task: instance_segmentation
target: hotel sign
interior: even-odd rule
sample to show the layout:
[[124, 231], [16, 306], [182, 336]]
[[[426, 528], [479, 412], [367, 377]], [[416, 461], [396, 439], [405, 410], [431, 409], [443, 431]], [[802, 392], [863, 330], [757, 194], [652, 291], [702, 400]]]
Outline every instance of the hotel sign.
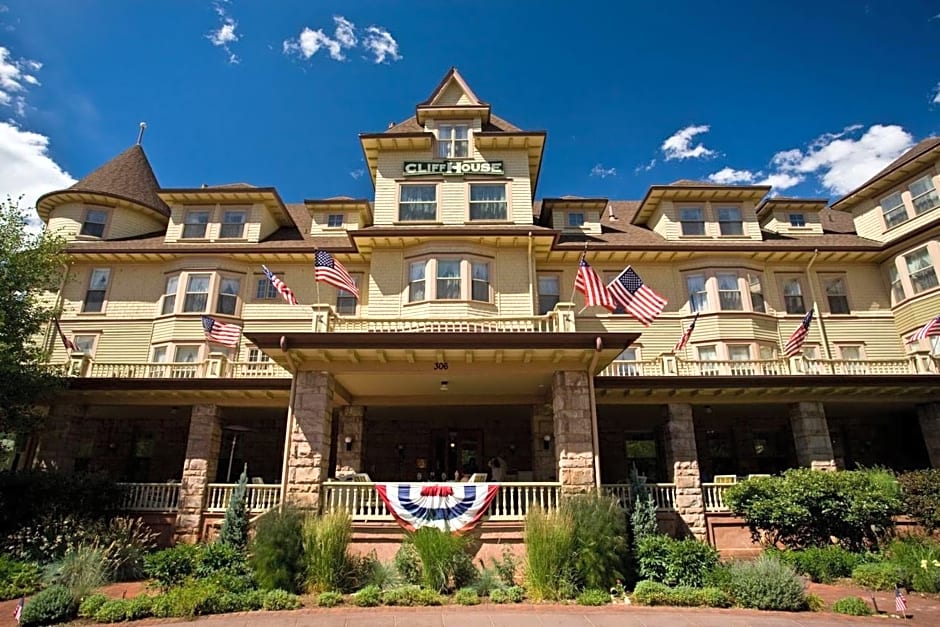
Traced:
[[505, 174], [502, 161], [453, 161], [449, 160], [432, 162], [412, 161], [405, 161], [403, 165], [404, 176], [436, 175], [451, 176], [478, 175], [488, 175], [501, 176]]

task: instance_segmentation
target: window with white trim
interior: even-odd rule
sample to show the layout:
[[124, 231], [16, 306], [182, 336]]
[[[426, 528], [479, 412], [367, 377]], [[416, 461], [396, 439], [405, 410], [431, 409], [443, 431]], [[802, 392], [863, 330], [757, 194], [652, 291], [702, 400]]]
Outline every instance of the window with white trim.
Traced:
[[721, 310], [742, 310], [744, 309], [741, 297], [738, 274], [736, 272], [730, 273], [719, 272], [717, 275], [717, 285], [719, 301], [719, 306]]
[[585, 223], [585, 214], [582, 212], [566, 212], [566, 228], [578, 228], [582, 227]]
[[436, 264], [437, 266], [436, 289], [436, 299], [441, 300], [459, 300], [461, 296], [461, 283], [460, 260], [438, 259]]
[[747, 361], [751, 360], [751, 348], [750, 344], [730, 344], [727, 346], [729, 361]]
[[940, 355], [940, 336], [931, 336], [929, 337], [931, 348], [931, 353], [934, 355]]
[[719, 374], [718, 354], [716, 345], [701, 345], [696, 347], [697, 356], [699, 361], [704, 363], [699, 364], [700, 371], [703, 376], [715, 375]]
[[183, 312], [194, 313], [202, 313], [206, 311], [208, 300], [211, 278], [211, 274], [190, 274], [187, 279], [183, 308]]
[[507, 220], [506, 183], [470, 183], [469, 188], [469, 217], [470, 221], [483, 220]]
[[935, 187], [931, 176], [928, 175], [917, 180], [910, 184], [909, 188], [912, 198], [912, 204], [914, 209], [915, 215], [919, 215], [940, 205], [940, 198]]
[[806, 227], [805, 215], [801, 213], [792, 213], [788, 216], [790, 227]]
[[783, 287], [783, 292], [786, 312], [790, 314], [806, 314], [806, 309], [803, 294], [803, 287], [800, 278], [789, 278], [784, 280]]
[[236, 239], [244, 237], [244, 231], [247, 218], [247, 210], [224, 210], [223, 217], [219, 235], [220, 239]]
[[490, 291], [489, 264], [481, 262], [471, 262], [471, 300], [485, 302], [490, 302]]
[[448, 158], [455, 159], [469, 157], [469, 125], [465, 124], [441, 124], [438, 129], [437, 150], [437, 156], [440, 158]]
[[105, 227], [107, 223], [109, 214], [107, 210], [89, 209], [85, 212], [84, 218], [79, 235], [100, 238], [104, 236]]
[[702, 208], [698, 207], [680, 208], [679, 215], [682, 235], [691, 236], [701, 236], [705, 235], [705, 229], [704, 212]]
[[408, 184], [400, 186], [399, 215], [399, 221], [435, 221], [437, 217], [437, 202], [436, 198], [437, 184]]
[[409, 263], [409, 292], [408, 301], [413, 302], [422, 301], [426, 299], [426, 260]]
[[93, 356], [95, 351], [98, 335], [96, 334], [77, 334], [72, 337], [73, 342], [76, 346], [78, 351], [73, 351], [73, 355], [77, 353], [84, 355]]
[[175, 310], [175, 306], [179, 283], [179, 275], [175, 275], [166, 277], [165, 288], [161, 310], [162, 315], [172, 314]]
[[[277, 300], [280, 296], [277, 290], [271, 281], [265, 276], [260, 276], [256, 280], [255, 300]], [[277, 272], [273, 273], [279, 276]]]
[[[352, 293], [338, 287], [336, 301], [336, 310], [339, 315], [356, 315], [358, 306], [358, 300]], [[358, 273], [350, 274], [357, 288], [360, 286], [362, 275]]]
[[560, 300], [560, 280], [558, 274], [538, 274], [538, 300], [539, 314], [543, 315], [551, 312]]
[[760, 274], [748, 272], [745, 277], [747, 284], [747, 288], [750, 294], [751, 307], [754, 312], [766, 313], [766, 306], [762, 291], [762, 283]]
[[706, 282], [706, 278], [704, 274], [693, 274], [686, 276], [686, 281], [689, 294], [690, 304], [692, 312], [701, 312], [708, 311], [708, 296]]
[[902, 282], [900, 274], [895, 264], [892, 262], [887, 268], [888, 275], [893, 303], [897, 303], [904, 300], [906, 296], [905, 289]]
[[341, 214], [329, 214], [327, 217], [327, 228], [341, 228], [344, 223], [344, 215], [340, 213]]
[[883, 216], [886, 225], [889, 229], [897, 225], [907, 221], [909, 217], [900, 192], [895, 192], [881, 199], [880, 203]]
[[850, 314], [850, 309], [846, 289], [846, 281], [844, 276], [823, 278], [823, 284], [829, 310], [830, 314]]
[[222, 277], [220, 280], [219, 289], [217, 298], [216, 313], [228, 315], [235, 315], [237, 310], [238, 298], [241, 284], [240, 279], [227, 277]]
[[717, 207], [717, 215], [720, 234], [724, 236], [735, 235], [744, 235], [741, 211], [740, 207]]
[[836, 345], [839, 353], [839, 358], [843, 360], [856, 361], [860, 361], [864, 359], [862, 345], [858, 344], [854, 344], [850, 345]]
[[930, 255], [927, 247], [924, 247], [904, 256], [908, 274], [914, 294], [939, 286], [936, 272]]
[[83, 312], [95, 313], [103, 311], [110, 279], [110, 268], [96, 268], [92, 270], [88, 287], [83, 304]]
[[183, 228], [181, 237], [185, 239], [201, 239], [206, 237], [207, 228], [210, 218], [211, 212], [208, 210], [188, 210], [185, 216]]

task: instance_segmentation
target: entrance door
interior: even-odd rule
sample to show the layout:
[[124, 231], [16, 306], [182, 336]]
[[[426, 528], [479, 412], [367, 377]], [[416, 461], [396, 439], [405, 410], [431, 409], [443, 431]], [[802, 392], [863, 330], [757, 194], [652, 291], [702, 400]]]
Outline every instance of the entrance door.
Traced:
[[441, 481], [453, 481], [458, 470], [464, 478], [476, 472], [485, 472], [485, 466], [482, 458], [483, 450], [483, 432], [479, 429], [440, 429], [432, 432], [432, 451], [430, 467], [430, 480]]

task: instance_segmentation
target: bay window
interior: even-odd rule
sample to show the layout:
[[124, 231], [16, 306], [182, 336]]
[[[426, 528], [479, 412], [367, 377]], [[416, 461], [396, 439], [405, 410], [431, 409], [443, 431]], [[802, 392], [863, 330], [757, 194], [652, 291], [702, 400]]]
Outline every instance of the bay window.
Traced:
[[469, 191], [469, 217], [471, 221], [478, 220], [507, 220], [506, 184], [502, 183], [494, 184], [485, 184], [471, 183]]
[[766, 309], [762, 289], [760, 274], [736, 270], [708, 270], [684, 275], [688, 292], [690, 307], [693, 312], [700, 312], [720, 310], [725, 311], [750, 311], [764, 313]]
[[183, 227], [182, 238], [189, 239], [189, 238], [200, 239], [206, 237], [207, 228], [210, 218], [210, 210], [191, 210], [186, 213]]
[[437, 157], [446, 159], [449, 158], [456, 159], [469, 157], [469, 125], [465, 124], [441, 124], [438, 129], [437, 150]]
[[916, 294], [931, 288], [937, 287], [938, 283], [937, 276], [928, 249], [925, 247], [904, 256], [908, 274], [914, 293]]
[[718, 207], [717, 213], [720, 235], [743, 235], [743, 225], [740, 207]]
[[109, 285], [110, 275], [110, 268], [97, 268], [92, 270], [82, 309], [83, 312], [95, 313], [102, 312], [104, 308], [106, 293]]
[[489, 302], [490, 298], [489, 267], [488, 263], [471, 262], [471, 299], [476, 301]]
[[896, 266], [893, 262], [887, 268], [893, 302], [897, 303], [904, 300], [906, 296], [904, 287], [898, 270]]
[[85, 214], [79, 235], [100, 238], [104, 236], [105, 227], [108, 219], [108, 210], [88, 209]]
[[179, 275], [167, 277], [161, 310], [161, 314], [169, 314], [174, 313], [179, 282]]
[[437, 264], [436, 298], [440, 300], [455, 300], [460, 299], [461, 294], [460, 269], [460, 260], [442, 260], [438, 259]]
[[427, 184], [419, 185], [409, 184], [400, 186], [399, 217], [399, 221], [434, 221], [437, 217], [437, 205], [436, 196], [437, 186], [433, 184]]
[[[242, 278], [216, 273], [184, 271], [166, 278], [165, 287], [160, 308], [160, 315], [171, 315], [175, 313], [206, 313], [210, 307], [211, 299], [215, 299], [214, 313], [233, 316], [238, 315]], [[257, 286], [260, 299], [267, 296], [267, 289], [270, 282], [264, 279], [265, 286], [260, 279]], [[182, 307], [179, 311], [179, 295], [182, 287]]]
[[193, 313], [204, 313], [207, 307], [211, 275], [209, 274], [192, 274], [188, 278], [184, 300], [183, 311]]
[[930, 176], [925, 176], [912, 183], [909, 187], [912, 198], [912, 203], [916, 216], [940, 205], [940, 198]]
[[703, 363], [699, 364], [700, 372], [702, 376], [707, 376], [719, 374], [718, 354], [716, 345], [705, 345], [697, 347], [698, 360]]
[[409, 266], [409, 302], [424, 301], [426, 296], [426, 284], [425, 280], [426, 270], [426, 261], [412, 262]]
[[705, 275], [701, 274], [687, 275], [686, 280], [689, 294], [691, 311], [698, 312], [708, 311], [708, 298]]
[[746, 277], [748, 289], [749, 290], [752, 310], [756, 312], [765, 313], [766, 311], [765, 301], [763, 296], [761, 279], [760, 274], [748, 273]]
[[219, 291], [217, 299], [216, 312], [221, 314], [230, 315], [235, 315], [237, 307], [238, 295], [240, 291], [240, 280], [235, 278], [227, 278], [223, 277], [220, 281]]
[[491, 302], [490, 263], [470, 256], [464, 257], [443, 257], [430, 256], [408, 262], [408, 303], [437, 300]]
[[882, 199], [880, 203], [885, 223], [888, 229], [907, 221], [909, 217], [900, 192], [895, 192]]
[[805, 314], [806, 310], [804, 301], [802, 284], [799, 278], [792, 278], [784, 280], [783, 289], [786, 312], [792, 314]]
[[680, 208], [679, 215], [682, 235], [701, 236], [705, 235], [705, 226], [703, 208]]
[[740, 290], [738, 283], [738, 273], [717, 273], [717, 284], [720, 310], [743, 310], [743, 307]]

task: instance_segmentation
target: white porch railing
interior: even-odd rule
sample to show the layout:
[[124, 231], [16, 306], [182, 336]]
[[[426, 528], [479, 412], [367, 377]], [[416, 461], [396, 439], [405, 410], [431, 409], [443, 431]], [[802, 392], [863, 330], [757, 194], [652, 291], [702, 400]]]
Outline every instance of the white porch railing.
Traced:
[[[247, 484], [247, 508], [250, 513], [260, 513], [276, 507], [280, 502], [281, 484]], [[205, 511], [212, 512], [224, 512], [228, 506], [235, 488], [237, 484], [227, 484], [213, 483], [208, 486], [208, 496]]]
[[122, 483], [118, 484], [125, 490], [121, 503], [121, 509], [139, 512], [172, 512], [177, 510], [181, 485], [180, 481], [167, 483]]
[[552, 512], [558, 508], [561, 491], [561, 483], [534, 483], [514, 482], [504, 483], [500, 482], [497, 494], [487, 511], [490, 520], [523, 520], [530, 507], [535, 506]]
[[680, 376], [744, 376], [767, 375], [784, 375], [791, 374], [789, 361], [783, 359], [773, 360], [726, 360], [688, 361], [677, 357], [677, 371]]
[[635, 376], [659, 376], [663, 375], [663, 366], [661, 360], [655, 359], [656, 360], [642, 361], [618, 360], [613, 361], [603, 370], [597, 376], [614, 376], [618, 377]]
[[806, 374], [862, 375], [897, 374], [913, 374], [917, 372], [914, 360], [909, 359], [876, 360], [804, 360]]
[[87, 368], [87, 373], [83, 376], [98, 378], [129, 378], [133, 379], [148, 378], [173, 378], [180, 379], [199, 378], [204, 375], [203, 363], [189, 363], [149, 362], [139, 363], [117, 362], [100, 362], [92, 361]]
[[275, 362], [271, 361], [260, 362], [257, 361], [253, 362], [229, 362], [229, 376], [233, 378], [257, 378], [292, 377], [291, 373]]
[[550, 314], [542, 316], [459, 319], [400, 319], [331, 317], [328, 332], [368, 332], [385, 333], [408, 332], [447, 333], [549, 333], [561, 331], [556, 315]]
[[[674, 483], [648, 483], [646, 486], [652, 496], [657, 510], [662, 511], [671, 511], [675, 510], [676, 495], [676, 487]], [[601, 489], [605, 494], [616, 497], [624, 508], [629, 508], [631, 501], [631, 484], [604, 484]]]
[[703, 483], [702, 488], [706, 511], [711, 512], [720, 512], [729, 511], [729, 509], [724, 503], [723, 496], [725, 490], [733, 484], [723, 483]]

